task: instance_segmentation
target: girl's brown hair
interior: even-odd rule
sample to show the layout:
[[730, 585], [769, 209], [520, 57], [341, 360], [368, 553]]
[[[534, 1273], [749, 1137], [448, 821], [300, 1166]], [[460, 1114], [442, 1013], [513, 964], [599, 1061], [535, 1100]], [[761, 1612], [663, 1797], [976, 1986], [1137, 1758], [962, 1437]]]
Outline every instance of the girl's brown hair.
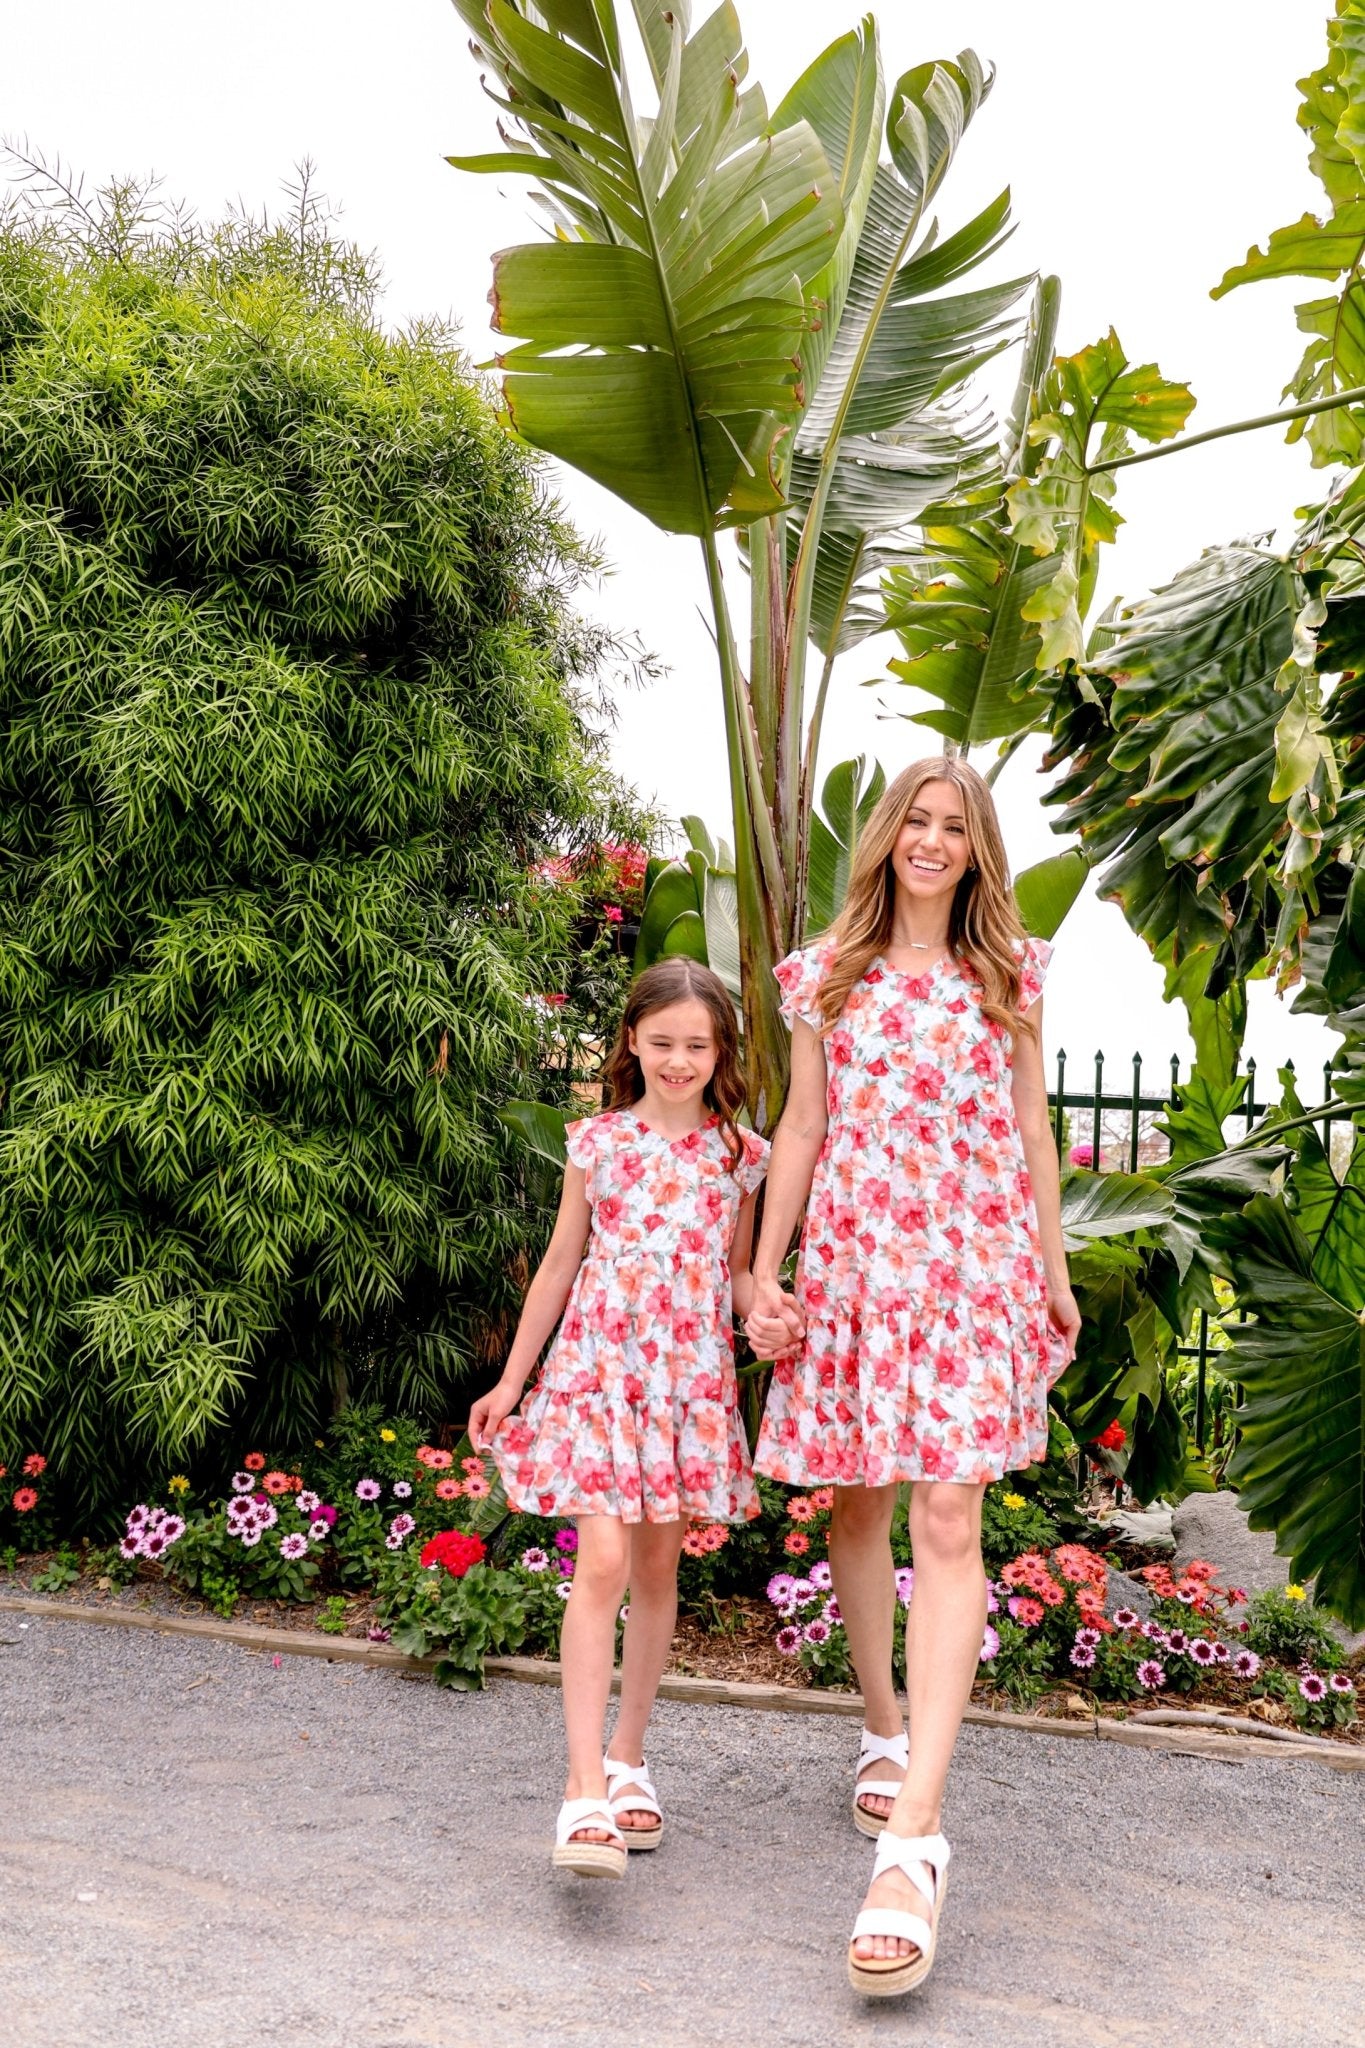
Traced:
[[651, 1013], [691, 999], [701, 1002], [710, 1014], [717, 1051], [716, 1066], [703, 1094], [706, 1104], [717, 1117], [722, 1138], [731, 1155], [732, 1171], [743, 1162], [744, 1148], [737, 1121], [747, 1095], [739, 1059], [738, 1033], [734, 1009], [723, 983], [713, 971], [683, 956], [670, 956], [645, 969], [631, 985], [618, 1034], [605, 1068], [609, 1110], [630, 1109], [644, 1094], [644, 1077], [640, 1062], [630, 1048], [630, 1037]]
[[892, 851], [923, 786], [938, 781], [950, 783], [960, 794], [971, 865], [957, 887], [950, 910], [948, 942], [954, 956], [972, 968], [982, 985], [982, 1013], [1013, 1035], [1036, 1035], [1034, 1024], [1019, 1011], [1020, 963], [1015, 942], [1026, 938], [1012, 890], [1004, 846], [990, 789], [976, 770], [958, 759], [927, 756], [904, 769], [884, 792], [858, 842], [845, 905], [829, 932], [836, 942], [834, 961], [818, 995], [826, 1032], [835, 1024], [854, 985], [891, 943], [895, 893]]

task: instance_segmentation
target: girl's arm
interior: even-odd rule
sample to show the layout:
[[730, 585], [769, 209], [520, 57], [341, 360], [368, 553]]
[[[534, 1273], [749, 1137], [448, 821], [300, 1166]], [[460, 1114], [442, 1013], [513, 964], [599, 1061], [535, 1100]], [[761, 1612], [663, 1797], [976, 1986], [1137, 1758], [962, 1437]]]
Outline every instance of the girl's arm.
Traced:
[[1050, 1319], [1066, 1340], [1068, 1362], [1074, 1355], [1081, 1318], [1070, 1285], [1060, 1217], [1060, 1179], [1058, 1159], [1050, 1123], [1042, 1048], [1042, 999], [1032, 1006], [1030, 1016], [1037, 1029], [1037, 1037], [1020, 1032], [1013, 1051], [1013, 1102], [1034, 1199], [1046, 1279]]
[[[786, 1105], [773, 1141], [765, 1187], [764, 1216], [759, 1246], [753, 1264], [750, 1316], [760, 1322], [781, 1318], [793, 1335], [801, 1335], [799, 1309], [781, 1288], [778, 1273], [809, 1192], [827, 1131], [827, 1070], [824, 1043], [810, 1025], [798, 1018], [793, 1031], [790, 1085]], [[755, 1328], [750, 1336], [761, 1340], [772, 1334]]]
[[528, 1290], [515, 1337], [504, 1371], [495, 1387], [473, 1404], [467, 1428], [475, 1449], [486, 1448], [507, 1416], [515, 1409], [542, 1349], [562, 1316], [583, 1257], [591, 1222], [584, 1170], [571, 1164], [566, 1166], [560, 1205], [550, 1244]]
[[753, 1280], [749, 1267], [752, 1249], [753, 1222], [756, 1200], [756, 1192], [744, 1197], [740, 1207], [736, 1228], [728, 1256], [731, 1272], [733, 1310], [741, 1320], [748, 1315], [752, 1300]]

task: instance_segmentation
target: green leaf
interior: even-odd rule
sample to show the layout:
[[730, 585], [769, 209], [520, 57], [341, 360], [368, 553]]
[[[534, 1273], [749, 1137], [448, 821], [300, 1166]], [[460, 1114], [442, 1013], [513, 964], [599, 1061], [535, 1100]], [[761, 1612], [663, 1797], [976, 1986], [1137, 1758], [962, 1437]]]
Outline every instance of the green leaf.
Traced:
[[534, 149], [546, 202], [573, 224], [553, 242], [502, 251], [494, 260], [494, 329], [521, 341], [501, 357], [508, 413], [521, 436], [590, 475], [666, 530], [705, 535], [719, 524], [748, 522], [780, 507], [779, 448], [801, 411], [800, 354], [810, 325], [805, 290], [834, 260], [843, 218], [834, 176], [813, 130], [804, 120], [766, 134], [761, 100], [740, 93], [738, 24], [727, 7], [690, 37], [678, 11], [641, 10], [659, 101], [652, 122], [637, 121], [631, 104], [612, 4], [547, 8], [543, 27], [504, 0], [458, 0], [483, 55], [504, 80], [504, 106]]
[[[668, 946], [669, 934], [675, 922], [690, 915], [700, 922], [705, 909], [695, 873], [685, 862], [674, 860], [661, 869], [646, 895], [634, 955], [636, 971], [641, 971], [677, 948]], [[690, 946], [682, 945], [681, 950], [690, 952]]]
[[1071, 849], [1039, 862], [1014, 878], [1014, 894], [1025, 929], [1033, 936], [1049, 940], [1053, 938], [1080, 894], [1090, 871], [1090, 863], [1082, 850]]
[[562, 1171], [566, 1162], [565, 1127], [568, 1120], [564, 1112], [546, 1103], [513, 1100], [502, 1105], [497, 1113], [500, 1121], [506, 1125], [535, 1156]]
[[807, 931], [812, 938], [827, 928], [843, 907], [860, 833], [884, 791], [886, 778], [880, 764], [875, 762], [868, 777], [866, 756], [859, 756], [834, 767], [824, 781], [821, 799], [823, 814], [813, 813], [810, 824]]
[[1076, 1250], [1092, 1239], [1128, 1234], [1136, 1230], [1160, 1228], [1175, 1212], [1172, 1194], [1158, 1181], [1144, 1175], [1077, 1173], [1067, 1177], [1062, 1190], [1062, 1226], [1068, 1250]]

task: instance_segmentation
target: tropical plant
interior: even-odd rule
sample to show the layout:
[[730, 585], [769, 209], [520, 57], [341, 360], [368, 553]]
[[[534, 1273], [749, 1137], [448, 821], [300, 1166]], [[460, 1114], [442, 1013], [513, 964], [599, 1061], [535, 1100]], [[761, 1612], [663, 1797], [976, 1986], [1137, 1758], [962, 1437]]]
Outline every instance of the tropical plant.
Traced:
[[[747, 61], [735, 12], [723, 5], [694, 31], [688, 5], [632, 0], [655, 106], [648, 119], [636, 114], [620, 20], [610, 0], [568, 0], [521, 8], [506, 0], [457, 0], [480, 57], [500, 80], [505, 153], [451, 159], [460, 169], [530, 175], [557, 230], [552, 242], [501, 251], [494, 263], [495, 326], [517, 343], [500, 358], [510, 419], [525, 438], [587, 472], [666, 530], [700, 538], [714, 615], [732, 789], [736, 917], [752, 1106], [763, 1124], [776, 1120], [785, 1086], [787, 1051], [770, 966], [802, 937], [818, 742], [834, 658], [880, 623], [868, 587], [902, 547], [908, 522], [988, 486], [990, 430], [945, 403], [1009, 338], [1021, 281], [947, 293], [995, 252], [1008, 229], [1007, 194], [943, 241], [929, 210], [991, 79], [973, 54], [907, 71], [887, 95], [871, 18], [825, 50], [770, 116], [759, 88], [744, 86]], [[725, 590], [719, 533], [738, 529], [752, 587], [747, 674]], [[805, 678], [810, 645], [825, 656], [807, 727]]]
[[0, 1459], [37, 1434], [57, 1470], [80, 1471], [92, 1514], [121, 1478], [205, 1444], [231, 1418], [278, 1444], [297, 1443], [359, 1387], [438, 1413], [515, 1298], [516, 1257], [541, 1227], [524, 1209], [494, 1110], [509, 1080], [540, 1057], [547, 1021], [523, 991], [556, 987], [570, 946], [570, 911], [535, 883], [536, 864], [557, 843], [638, 836], [602, 764], [591, 678], [606, 649], [572, 617], [566, 594], [585, 559], [448, 339], [432, 330], [390, 338], [377, 325], [356, 266], [308, 195], [288, 233], [257, 223], [195, 233], [120, 187], [84, 216], [11, 213], [0, 233], [0, 455], [8, 487], [0, 519], [0, 1079]]

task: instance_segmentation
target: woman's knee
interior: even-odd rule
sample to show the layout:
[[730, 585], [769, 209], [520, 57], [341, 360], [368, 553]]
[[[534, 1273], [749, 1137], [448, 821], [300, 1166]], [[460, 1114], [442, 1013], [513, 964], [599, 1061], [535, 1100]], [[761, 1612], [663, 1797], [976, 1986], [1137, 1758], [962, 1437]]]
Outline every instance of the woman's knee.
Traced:
[[911, 1543], [917, 1565], [929, 1558], [952, 1565], [980, 1560], [980, 1489], [943, 1482], [917, 1483], [912, 1500], [910, 1522]]
[[579, 1544], [575, 1559], [574, 1584], [590, 1594], [599, 1594], [604, 1597], [619, 1596], [624, 1590], [630, 1570], [630, 1541], [628, 1532], [616, 1518], [596, 1518], [586, 1526], [580, 1525]]
[[835, 1489], [831, 1518], [831, 1535], [835, 1541], [884, 1540], [888, 1537], [895, 1508], [897, 1489], [893, 1485], [880, 1487], [842, 1486]]

